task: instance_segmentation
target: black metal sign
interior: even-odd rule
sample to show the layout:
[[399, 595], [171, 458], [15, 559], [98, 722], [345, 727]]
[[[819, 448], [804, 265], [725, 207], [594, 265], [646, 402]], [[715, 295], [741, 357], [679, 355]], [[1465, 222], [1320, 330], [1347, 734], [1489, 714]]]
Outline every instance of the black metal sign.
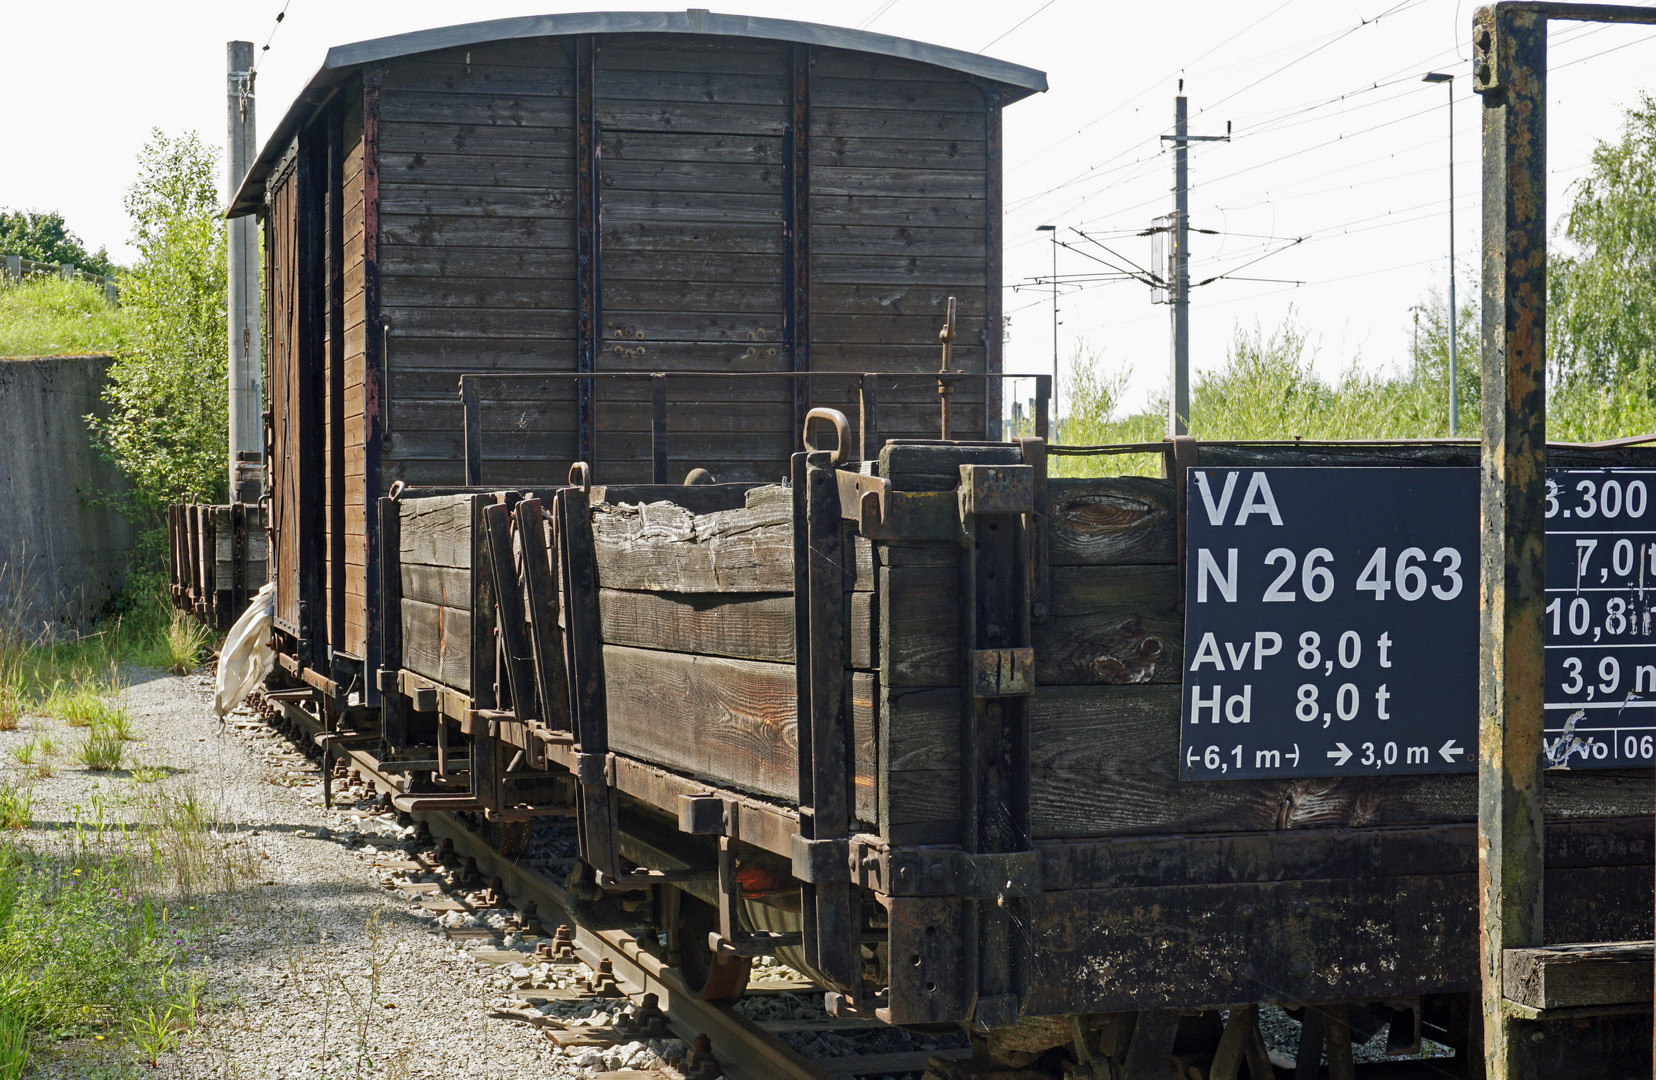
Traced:
[[[1185, 642], [1180, 774], [1187, 779], [1449, 773], [1476, 769], [1478, 657], [1478, 475], [1475, 469], [1407, 468], [1194, 469], [1188, 473]], [[1555, 470], [1549, 474], [1547, 752], [1554, 767], [1624, 767], [1652, 761], [1656, 692], [1656, 510], [1649, 505], [1656, 472]]]

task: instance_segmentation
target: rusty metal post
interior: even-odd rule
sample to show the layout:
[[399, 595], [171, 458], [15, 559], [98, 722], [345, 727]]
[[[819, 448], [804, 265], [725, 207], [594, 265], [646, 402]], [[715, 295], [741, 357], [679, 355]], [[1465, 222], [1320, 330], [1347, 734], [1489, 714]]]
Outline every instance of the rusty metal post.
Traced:
[[464, 469], [464, 484], [468, 487], [482, 486], [482, 427], [480, 402], [476, 380], [463, 374], [460, 380], [460, 394], [463, 405], [463, 441], [465, 454]]
[[[940, 376], [949, 373], [952, 356], [952, 345], [955, 339], [956, 307], [956, 297], [950, 296], [947, 300], [945, 323], [939, 333], [941, 348]], [[938, 390], [940, 405], [940, 440], [949, 441], [951, 437], [950, 412], [952, 389], [949, 380], [940, 377], [938, 381]]]
[[1483, 96], [1483, 295], [1479, 819], [1480, 949], [1485, 1064], [1490, 1080], [1519, 1080], [1523, 1064], [1502, 988], [1505, 950], [1543, 945], [1543, 845], [1542, 768], [1546, 453], [1545, 392], [1546, 191], [1545, 126], [1547, 14], [1511, 3], [1479, 8], [1474, 18], [1474, 89]]

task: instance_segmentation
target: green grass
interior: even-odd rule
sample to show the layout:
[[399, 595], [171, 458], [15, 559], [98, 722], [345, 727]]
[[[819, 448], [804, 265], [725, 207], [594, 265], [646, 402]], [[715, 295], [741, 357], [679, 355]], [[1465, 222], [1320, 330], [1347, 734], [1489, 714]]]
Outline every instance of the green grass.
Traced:
[[77, 760], [89, 770], [98, 771], [112, 771], [121, 767], [125, 749], [122, 739], [105, 726], [94, 726], [89, 732], [85, 741], [77, 755]]
[[[1447, 374], [1442, 363], [1424, 355], [1411, 371], [1374, 374], [1351, 366], [1331, 381], [1315, 372], [1313, 349], [1291, 321], [1271, 334], [1238, 331], [1223, 369], [1196, 375], [1187, 427], [1195, 438], [1208, 441], [1304, 439], [1315, 440], [1447, 438]], [[1057, 443], [1083, 446], [1161, 441], [1166, 432], [1165, 399], [1142, 411], [1126, 412], [1119, 405], [1131, 369], [1107, 370], [1098, 354], [1077, 350], [1063, 398], [1064, 415]], [[1553, 379], [1548, 398], [1548, 439], [1586, 442], [1656, 431], [1656, 365], [1604, 387], [1582, 379]], [[1160, 454], [1052, 455], [1049, 469], [1056, 476], [1162, 475], [1163, 463]], [[1478, 437], [1479, 407], [1475, 351], [1463, 346], [1459, 436]]]
[[0, 357], [25, 357], [122, 352], [127, 346], [130, 318], [120, 309], [108, 308], [100, 285], [37, 275], [20, 282], [0, 282]]
[[162, 646], [165, 652], [164, 670], [177, 674], [188, 674], [198, 667], [212, 637], [211, 632], [197, 620], [178, 610], [173, 610], [164, 635]]

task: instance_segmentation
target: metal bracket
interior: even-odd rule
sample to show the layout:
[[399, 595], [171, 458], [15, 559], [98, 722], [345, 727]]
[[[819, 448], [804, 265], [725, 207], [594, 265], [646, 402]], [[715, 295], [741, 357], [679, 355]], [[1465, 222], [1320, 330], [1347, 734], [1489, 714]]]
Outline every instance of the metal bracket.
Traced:
[[601, 786], [607, 786], [613, 773], [613, 769], [610, 759], [612, 755], [596, 753], [577, 753], [573, 755], [575, 767], [573, 771], [578, 782], [584, 785], [589, 784]]
[[1018, 648], [975, 650], [971, 652], [971, 677], [972, 695], [977, 698], [999, 698], [1031, 695], [1033, 688], [1033, 648]]
[[960, 516], [991, 514], [1030, 514], [1034, 509], [1034, 469], [1027, 465], [981, 465], [963, 464], [959, 466], [961, 481], [958, 491]]
[[731, 835], [734, 831], [735, 805], [719, 796], [708, 794], [680, 795], [678, 801], [679, 829], [683, 832], [699, 835]]
[[892, 880], [890, 896], [952, 896], [974, 900], [1000, 900], [1038, 895], [1043, 889], [1042, 853], [1034, 850], [1018, 852], [970, 854], [955, 848], [910, 848], [891, 854]]
[[846, 883], [851, 880], [849, 864], [849, 838], [814, 840], [795, 834], [792, 838], [792, 873], [795, 878], [809, 884]]

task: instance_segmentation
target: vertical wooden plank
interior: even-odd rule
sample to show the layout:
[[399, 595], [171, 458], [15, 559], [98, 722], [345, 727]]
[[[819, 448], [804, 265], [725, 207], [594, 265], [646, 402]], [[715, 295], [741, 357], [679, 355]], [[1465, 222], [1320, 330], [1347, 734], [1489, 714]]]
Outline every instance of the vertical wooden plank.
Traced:
[[483, 508], [483, 530], [495, 600], [496, 623], [512, 708], [518, 721], [533, 722], [543, 715], [538, 706], [533, 664], [522, 600], [522, 588], [515, 568], [511, 527], [511, 512], [504, 504], [494, 503]]
[[346, 573], [346, 472], [345, 407], [346, 387], [344, 336], [343, 141], [343, 102], [337, 98], [325, 111], [324, 191], [321, 196], [324, 209], [324, 276], [323, 323], [327, 349], [323, 357], [326, 392], [326, 517], [328, 536], [325, 556], [327, 564], [328, 638], [336, 649], [346, 649], [347, 604]]
[[[831, 453], [813, 452], [807, 456], [806, 515], [807, 554], [806, 609], [808, 636], [796, 643], [796, 656], [809, 656], [809, 695], [801, 711], [800, 745], [810, 742], [810, 841], [838, 840], [851, 835], [854, 749], [845, 668], [845, 562], [842, 513]], [[812, 893], [816, 931], [816, 965], [843, 990], [856, 994], [861, 984], [860, 918], [856, 917], [849, 882], [836, 879], [814, 883]], [[806, 803], [807, 791], [802, 786], [799, 802]]]
[[547, 518], [539, 499], [524, 499], [515, 509], [522, 553], [535, 672], [542, 707], [539, 720], [550, 728], [568, 729], [568, 693], [562, 638], [558, 624], [558, 596], [546, 539]]
[[296, 459], [296, 474], [289, 479], [296, 493], [294, 531], [296, 545], [299, 612], [299, 662], [305, 667], [325, 673], [329, 646], [325, 577], [328, 530], [316, 526], [325, 520], [325, 501], [323, 407], [326, 400], [324, 334], [326, 292], [325, 249], [326, 131], [314, 124], [300, 132], [295, 167], [295, 278], [294, 392], [286, 406], [297, 416], [296, 439], [290, 457]]
[[582, 858], [602, 872], [615, 877], [619, 872], [613, 829], [614, 811], [613, 789], [607, 783], [604, 766], [609, 750], [601, 630], [598, 608], [598, 577], [588, 495], [581, 487], [567, 487], [557, 494], [564, 585], [566, 642], [571, 684], [571, 712], [576, 741], [577, 778], [583, 794], [578, 808]]
[[377, 500], [377, 537], [385, 546], [378, 564], [380, 576], [377, 599], [382, 608], [376, 621], [383, 629], [378, 644], [376, 677], [367, 681], [380, 693], [383, 738], [394, 751], [407, 745], [408, 703], [398, 688], [397, 676], [402, 664], [401, 581], [400, 550], [400, 504], [391, 498], [383, 497]]
[[652, 410], [652, 477], [655, 484], [668, 484], [667, 388], [667, 376], [663, 373], [655, 373], [651, 378]]
[[470, 687], [474, 709], [493, 709], [498, 707], [497, 684], [497, 647], [493, 632], [496, 619], [494, 591], [489, 569], [490, 564], [482, 513], [489, 501], [489, 495], [469, 496], [470, 510], [469, 514], [471, 562], [471, 626]]
[[1003, 269], [1002, 113], [1003, 93], [999, 87], [985, 85], [984, 89], [986, 113], [985, 120], [986, 158], [985, 189], [987, 222], [986, 239], [984, 346], [984, 430], [986, 440], [1001, 439], [1002, 381], [998, 376], [1002, 369], [1003, 325], [1002, 273]]
[[[784, 131], [783, 162], [784, 297], [783, 336], [795, 372], [810, 372], [810, 222], [809, 147], [811, 46], [804, 44], [789, 45], [789, 114]], [[805, 417], [811, 402], [810, 379], [793, 379], [793, 426], [795, 450], [801, 449]]]
[[[577, 273], [576, 371], [595, 372], [597, 343], [601, 328], [601, 275], [600, 198], [598, 149], [600, 142], [595, 105], [596, 41], [592, 35], [578, 35], [574, 41], [576, 97], [574, 123]], [[597, 413], [595, 380], [579, 380], [577, 387], [577, 458], [597, 467]]]
[[[362, 134], [364, 365], [363, 406], [364, 410], [364, 497], [370, 509], [386, 489], [382, 478], [382, 448], [388, 432], [389, 400], [388, 359], [384, 353], [389, 330], [382, 323], [379, 271], [379, 88], [382, 74], [374, 68], [363, 68], [363, 130]], [[396, 537], [385, 543], [378, 535], [378, 516], [370, 512], [365, 514], [365, 602], [367, 613], [365, 652], [368, 668], [393, 666], [380, 658], [394, 619], [399, 636], [396, 666], [400, 666], [401, 647], [399, 603], [387, 605], [379, 595], [384, 575], [379, 571], [380, 560], [396, 552]], [[370, 679], [366, 701], [370, 707], [378, 703], [380, 688]]]

